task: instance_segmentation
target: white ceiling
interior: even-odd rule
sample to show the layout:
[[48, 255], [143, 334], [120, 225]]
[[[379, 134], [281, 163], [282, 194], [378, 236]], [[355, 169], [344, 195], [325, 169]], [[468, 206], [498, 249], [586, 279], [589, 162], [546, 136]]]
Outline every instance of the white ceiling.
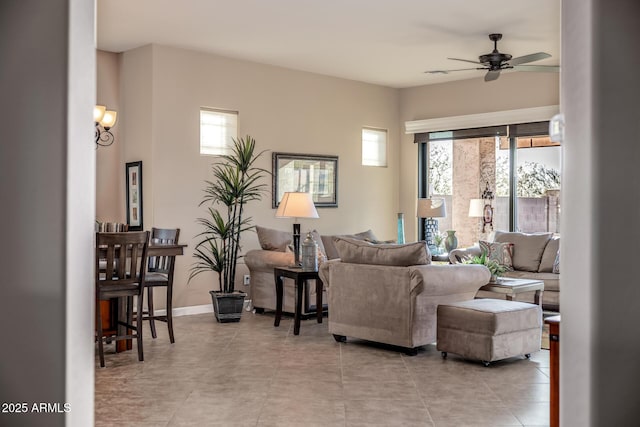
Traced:
[[424, 74], [426, 70], [467, 68], [474, 65], [446, 59], [452, 57], [474, 60], [493, 49], [492, 43], [487, 37], [489, 33], [504, 33], [498, 49], [515, 57], [541, 51], [549, 53], [553, 57], [531, 64], [558, 65], [560, 60], [560, 0], [249, 0], [97, 0], [97, 33], [98, 49], [120, 52], [152, 43], [198, 50], [235, 58], [399, 88], [423, 85], [484, 76], [482, 71], [465, 71], [447, 74]]

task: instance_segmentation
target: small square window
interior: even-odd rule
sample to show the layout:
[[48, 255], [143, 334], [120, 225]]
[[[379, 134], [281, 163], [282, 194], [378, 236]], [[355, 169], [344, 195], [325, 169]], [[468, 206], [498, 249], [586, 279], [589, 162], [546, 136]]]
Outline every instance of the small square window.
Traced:
[[221, 155], [230, 153], [233, 146], [233, 138], [237, 137], [237, 130], [238, 112], [200, 108], [200, 155]]
[[382, 129], [364, 128], [362, 130], [362, 165], [367, 166], [380, 166], [387, 167], [387, 130]]

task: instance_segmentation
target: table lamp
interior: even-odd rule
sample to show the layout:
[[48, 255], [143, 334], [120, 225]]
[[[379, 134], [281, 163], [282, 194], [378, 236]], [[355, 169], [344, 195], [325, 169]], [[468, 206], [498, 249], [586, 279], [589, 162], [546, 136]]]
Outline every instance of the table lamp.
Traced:
[[294, 257], [294, 266], [300, 266], [300, 225], [297, 218], [319, 218], [319, 217], [310, 193], [296, 192], [285, 192], [280, 202], [277, 210], [275, 216], [279, 218], [294, 218], [293, 231]]
[[491, 205], [490, 200], [484, 199], [470, 199], [469, 217], [475, 217], [482, 218], [482, 233], [485, 233], [486, 227], [488, 224], [491, 230], [493, 227], [493, 209]]
[[432, 252], [435, 248], [434, 237], [438, 232], [438, 221], [434, 218], [443, 218], [447, 216], [445, 200], [442, 198], [422, 198], [418, 200], [417, 217], [421, 218], [425, 218], [425, 238], [427, 245]]

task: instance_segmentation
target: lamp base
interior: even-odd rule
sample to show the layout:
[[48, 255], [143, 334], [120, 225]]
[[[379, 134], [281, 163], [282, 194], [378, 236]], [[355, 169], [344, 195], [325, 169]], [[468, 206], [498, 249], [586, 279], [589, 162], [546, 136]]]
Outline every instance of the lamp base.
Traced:
[[438, 234], [438, 221], [433, 218], [425, 218], [425, 238], [427, 245], [431, 252], [434, 252], [436, 248], [434, 240], [436, 234]]
[[294, 256], [294, 267], [301, 266], [300, 251], [300, 224], [298, 223], [294, 223], [293, 226], [293, 234]]

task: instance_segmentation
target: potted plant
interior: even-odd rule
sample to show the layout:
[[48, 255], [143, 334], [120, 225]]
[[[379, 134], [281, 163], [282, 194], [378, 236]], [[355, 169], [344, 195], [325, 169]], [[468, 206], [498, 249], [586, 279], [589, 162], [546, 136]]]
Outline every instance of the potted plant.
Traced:
[[248, 202], [260, 200], [267, 184], [259, 182], [269, 172], [254, 165], [255, 161], [264, 153], [255, 153], [255, 140], [248, 135], [244, 138], [233, 139], [233, 146], [231, 154], [220, 156], [220, 160], [212, 165], [213, 180], [205, 182], [205, 195], [199, 206], [208, 204], [207, 216], [196, 220], [204, 229], [198, 236], [202, 236], [202, 240], [196, 245], [194, 256], [197, 260], [191, 268], [189, 281], [200, 273], [212, 271], [218, 274], [219, 290], [210, 290], [217, 322], [236, 322], [240, 320], [246, 293], [234, 290], [237, 262], [240, 257], [240, 241], [242, 232], [250, 228], [251, 218], [244, 216], [244, 207]]
[[506, 271], [506, 267], [500, 264], [496, 261], [488, 258], [486, 252], [487, 251], [483, 251], [480, 256], [475, 256], [470, 259], [465, 263], [472, 264], [478, 264], [486, 266], [489, 270], [491, 274], [490, 282], [496, 282], [498, 277], [499, 276]]

